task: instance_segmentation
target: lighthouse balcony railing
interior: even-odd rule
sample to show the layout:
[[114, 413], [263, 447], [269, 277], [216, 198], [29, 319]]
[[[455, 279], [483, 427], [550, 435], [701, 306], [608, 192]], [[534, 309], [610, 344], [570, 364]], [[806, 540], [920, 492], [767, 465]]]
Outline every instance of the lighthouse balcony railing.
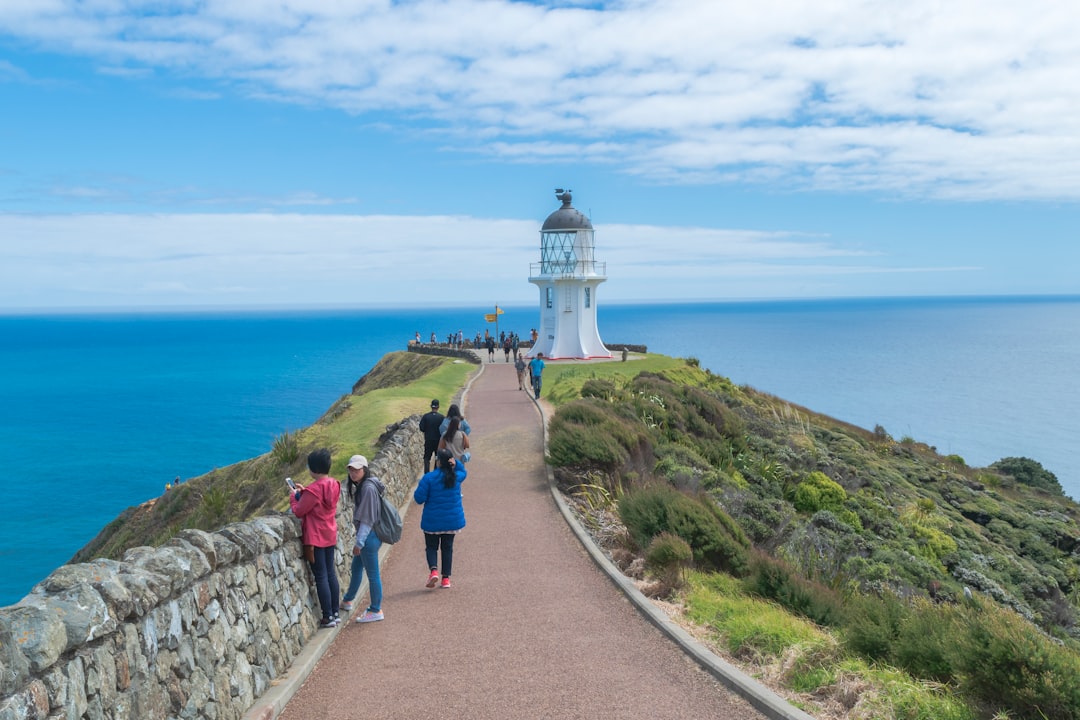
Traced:
[[530, 276], [549, 276], [557, 278], [601, 276], [606, 276], [606, 263], [591, 261], [544, 261], [530, 264]]

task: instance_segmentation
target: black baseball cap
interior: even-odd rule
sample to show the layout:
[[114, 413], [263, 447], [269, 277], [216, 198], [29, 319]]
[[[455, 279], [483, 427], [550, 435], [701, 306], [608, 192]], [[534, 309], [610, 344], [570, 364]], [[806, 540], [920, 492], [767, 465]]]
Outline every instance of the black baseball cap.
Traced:
[[441, 405], [438, 399], [433, 399], [431, 402], [431, 407], [433, 408], [437, 408]]

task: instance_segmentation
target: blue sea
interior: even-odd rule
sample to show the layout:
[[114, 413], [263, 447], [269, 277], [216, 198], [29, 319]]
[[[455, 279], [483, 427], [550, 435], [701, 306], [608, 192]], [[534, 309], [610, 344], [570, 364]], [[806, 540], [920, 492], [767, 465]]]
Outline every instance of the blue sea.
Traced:
[[[352, 310], [40, 316], [0, 316], [0, 470], [5, 474], [9, 508], [0, 531], [0, 605], [13, 604], [126, 508], [158, 495], [177, 475], [185, 479], [267, 452], [276, 435], [310, 425], [387, 352], [403, 349], [418, 331], [425, 340], [461, 329], [470, 337], [483, 330], [490, 307], [431, 310]], [[1080, 297], [1058, 298], [900, 299], [599, 306], [600, 333], [605, 342], [646, 344], [654, 352], [699, 359], [703, 366], [730, 379], [868, 429], [880, 424], [895, 438], [911, 437], [980, 467], [1006, 456], [1032, 457], [1054, 472], [1070, 497], [1080, 495]], [[498, 327], [524, 335], [540, 321], [537, 307], [505, 307]]]

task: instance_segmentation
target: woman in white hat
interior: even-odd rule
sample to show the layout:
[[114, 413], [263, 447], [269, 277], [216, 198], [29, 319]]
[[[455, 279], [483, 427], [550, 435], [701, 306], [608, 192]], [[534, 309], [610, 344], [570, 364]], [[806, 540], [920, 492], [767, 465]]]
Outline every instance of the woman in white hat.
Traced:
[[359, 624], [384, 620], [381, 604], [383, 596], [378, 553], [382, 543], [373, 528], [377, 521], [380, 509], [380, 496], [385, 490], [384, 483], [370, 474], [367, 459], [362, 455], [353, 455], [347, 464], [349, 497], [354, 501], [353, 522], [356, 533], [356, 538], [352, 552], [351, 579], [339, 609], [346, 613], [351, 612], [366, 569], [368, 576], [370, 602], [368, 608], [356, 620]]

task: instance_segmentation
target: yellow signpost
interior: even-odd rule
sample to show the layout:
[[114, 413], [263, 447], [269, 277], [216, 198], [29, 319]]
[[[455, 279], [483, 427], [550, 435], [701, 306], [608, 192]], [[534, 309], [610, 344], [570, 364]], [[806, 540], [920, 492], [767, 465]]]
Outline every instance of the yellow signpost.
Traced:
[[492, 322], [496, 323], [495, 332], [495, 337], [498, 337], [498, 316], [506, 313], [496, 305], [494, 313], [489, 313], [485, 314], [485, 318], [486, 322]]

